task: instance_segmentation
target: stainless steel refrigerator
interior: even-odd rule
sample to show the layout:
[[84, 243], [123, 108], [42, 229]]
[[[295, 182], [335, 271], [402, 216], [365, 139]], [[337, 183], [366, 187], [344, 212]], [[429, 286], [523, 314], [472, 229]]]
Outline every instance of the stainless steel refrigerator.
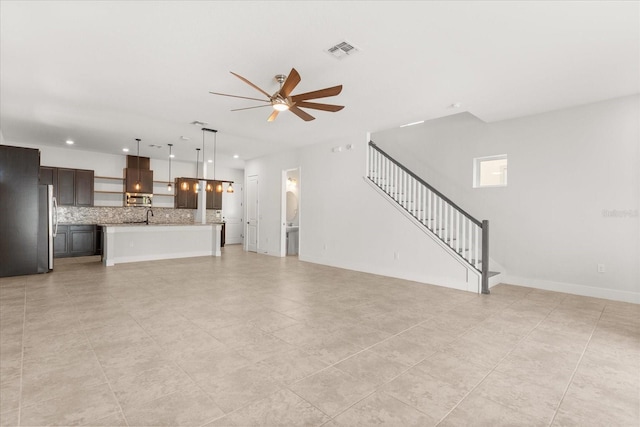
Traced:
[[55, 197], [53, 195], [53, 185], [41, 185], [39, 187], [39, 195], [38, 250], [38, 273], [45, 273], [53, 270], [54, 256], [54, 238], [57, 232], [57, 205]]
[[0, 145], [0, 277], [14, 276], [49, 272], [53, 270], [53, 242], [56, 227], [55, 200], [53, 196], [53, 185], [39, 185], [40, 152], [36, 149]]

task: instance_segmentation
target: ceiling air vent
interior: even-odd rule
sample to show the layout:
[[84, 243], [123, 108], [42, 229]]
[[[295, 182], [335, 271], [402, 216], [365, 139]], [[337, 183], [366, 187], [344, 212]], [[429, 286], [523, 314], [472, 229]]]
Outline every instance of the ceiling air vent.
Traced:
[[339, 59], [352, 55], [359, 51], [359, 49], [347, 41], [343, 41], [327, 49], [327, 52], [336, 58]]

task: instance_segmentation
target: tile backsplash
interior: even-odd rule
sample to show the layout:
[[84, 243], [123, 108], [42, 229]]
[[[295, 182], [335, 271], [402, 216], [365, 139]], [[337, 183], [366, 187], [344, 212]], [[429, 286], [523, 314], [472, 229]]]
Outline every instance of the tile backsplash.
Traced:
[[[101, 224], [122, 223], [130, 221], [141, 221], [146, 219], [146, 214], [147, 208], [141, 207], [82, 207], [58, 206], [58, 222], [62, 224]], [[154, 217], [149, 216], [150, 223], [155, 223], [164, 224], [168, 223], [175, 224], [189, 224], [194, 223], [195, 210], [189, 209], [159, 208], [153, 208]], [[222, 219], [219, 211], [207, 210], [207, 222], [216, 222]]]

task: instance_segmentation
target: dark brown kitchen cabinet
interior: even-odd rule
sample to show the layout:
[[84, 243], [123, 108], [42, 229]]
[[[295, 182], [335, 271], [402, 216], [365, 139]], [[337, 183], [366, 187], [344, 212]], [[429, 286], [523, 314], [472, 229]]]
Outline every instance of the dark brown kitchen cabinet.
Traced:
[[70, 225], [68, 237], [69, 241], [68, 244], [70, 256], [82, 256], [93, 255], [96, 253], [95, 238], [95, 225]]
[[88, 170], [40, 166], [39, 179], [40, 184], [53, 185], [53, 194], [59, 206], [82, 206], [84, 207], [93, 206], [94, 200], [94, 170]]
[[[206, 204], [206, 209], [215, 209], [217, 210], [222, 209], [222, 181], [207, 180], [207, 184], [206, 189], [207, 193]], [[220, 186], [220, 188], [217, 187]]]
[[89, 207], [94, 205], [94, 170], [75, 170], [75, 206]]
[[64, 206], [66, 205], [71, 206], [75, 205], [75, 169], [58, 168], [58, 178], [57, 199], [58, 205]]
[[[174, 208], [197, 209], [198, 203], [198, 193], [195, 192], [195, 185], [199, 184], [199, 180], [192, 178], [175, 178], [175, 187], [176, 191]], [[207, 194], [206, 201], [206, 209], [222, 209], [222, 192], [217, 192], [217, 187], [222, 185], [222, 181], [206, 180], [205, 190]]]
[[59, 225], [57, 235], [54, 239], [54, 257], [59, 258], [69, 257], [88, 256], [99, 254], [100, 251], [97, 246], [96, 225]]
[[[125, 182], [125, 192], [129, 193], [148, 194], [153, 194], [153, 171], [151, 170], [130, 168], [124, 168]], [[140, 182], [140, 188], [136, 190], [136, 183]]]
[[69, 257], [68, 240], [69, 225], [58, 225], [57, 230], [57, 234], [54, 240], [54, 258]]
[[[54, 185], [54, 187], [57, 187], [57, 181], [58, 177], [57, 172], [57, 168], [53, 167], [41, 166], [39, 173], [39, 183], [45, 185]], [[55, 193], [56, 188], [54, 188]]]
[[197, 209], [197, 194], [195, 191], [195, 186], [198, 182], [198, 180], [191, 178], [175, 178], [175, 189], [176, 193], [174, 206], [175, 208], [192, 209]]

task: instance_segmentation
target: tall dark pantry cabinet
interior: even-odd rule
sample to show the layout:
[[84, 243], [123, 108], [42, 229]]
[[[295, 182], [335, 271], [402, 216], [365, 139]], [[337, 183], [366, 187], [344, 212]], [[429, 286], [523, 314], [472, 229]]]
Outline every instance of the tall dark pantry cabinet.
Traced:
[[52, 245], [53, 241], [53, 215], [52, 186], [39, 185], [40, 152], [36, 149], [0, 145], [0, 277], [14, 276], [47, 272], [53, 269]]

